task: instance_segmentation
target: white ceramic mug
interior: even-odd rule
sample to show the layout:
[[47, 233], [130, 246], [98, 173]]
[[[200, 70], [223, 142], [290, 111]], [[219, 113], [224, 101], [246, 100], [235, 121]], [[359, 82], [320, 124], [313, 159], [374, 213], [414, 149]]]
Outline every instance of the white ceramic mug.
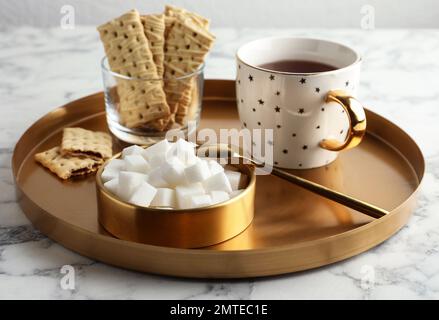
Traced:
[[[251, 129], [273, 129], [273, 141], [269, 141], [273, 146], [273, 158], [274, 166], [292, 169], [303, 169], [323, 166], [335, 160], [339, 151], [354, 147], [359, 144], [366, 131], [366, 119], [362, 105], [354, 98], [359, 84], [361, 57], [356, 51], [342, 44], [316, 39], [286, 37], [288, 38], [268, 38], [253, 41], [242, 46], [237, 52], [237, 69], [236, 90], [239, 115], [242, 126]], [[282, 60], [301, 60], [319, 62], [335, 67], [336, 70], [310, 73], [295, 73], [276, 71], [265, 69], [259, 66]]]

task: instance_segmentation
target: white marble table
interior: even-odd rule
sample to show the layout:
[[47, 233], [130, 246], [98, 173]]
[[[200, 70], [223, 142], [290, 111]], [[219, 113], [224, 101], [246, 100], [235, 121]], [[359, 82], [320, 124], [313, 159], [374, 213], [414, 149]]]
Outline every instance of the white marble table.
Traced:
[[[244, 30], [221, 29], [215, 30], [218, 41], [207, 63], [206, 78], [234, 78], [234, 52], [239, 45], [255, 38], [273, 35], [304, 35], [342, 41], [360, 50], [364, 56], [364, 61], [360, 97], [373, 110], [392, 119], [414, 137], [423, 150], [427, 160], [427, 170], [418, 207], [407, 226], [391, 239], [364, 254], [333, 265], [302, 273], [249, 281], [205, 281], [170, 278], [138, 273], [115, 268], [83, 257], [64, 248], [48, 239], [31, 226], [16, 202], [10, 164], [13, 147], [23, 131], [42, 115], [57, 106], [102, 89], [99, 61], [104, 52], [93, 27], [78, 27], [74, 30], [21, 28], [0, 33], [0, 204], [0, 298], [84, 299], [162, 299], [231, 299], [331, 299], [398, 299], [439, 298], [439, 125], [439, 30], [377, 30], [373, 31], [351, 30]], [[63, 290], [60, 285], [60, 268], [68, 263], [76, 269], [75, 290]], [[375, 280], [372, 285], [364, 281], [365, 273], [374, 270]]]

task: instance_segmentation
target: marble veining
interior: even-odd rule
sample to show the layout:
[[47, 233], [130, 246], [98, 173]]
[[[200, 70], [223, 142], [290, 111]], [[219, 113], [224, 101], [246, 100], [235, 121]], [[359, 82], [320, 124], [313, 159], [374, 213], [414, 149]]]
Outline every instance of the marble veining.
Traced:
[[[237, 281], [214, 281], [181, 279], [144, 274], [120, 269], [90, 260], [66, 249], [48, 239], [32, 227], [17, 204], [10, 165], [13, 147], [24, 130], [40, 117], [55, 107], [102, 89], [99, 61], [104, 54], [94, 27], [78, 27], [73, 30], [24, 28], [0, 31], [0, 95], [2, 102], [0, 109], [0, 299], [18, 298], [65, 299], [164, 299], [306, 299], [310, 298], [333, 299], [439, 299], [439, 160], [438, 127], [439, 111], [439, 88], [437, 80], [439, 72], [439, 30], [380, 30], [368, 31], [339, 29], [327, 30], [273, 29], [216, 29], [217, 42], [207, 62], [206, 77], [233, 79], [235, 74], [234, 53], [238, 46], [253, 39], [274, 35], [310, 36], [341, 41], [361, 51], [364, 58], [359, 97], [371, 109], [391, 119], [407, 131], [420, 145], [426, 157], [427, 168], [418, 207], [407, 225], [397, 234], [386, 242], [363, 254], [333, 265], [301, 273], [268, 278]], [[76, 270], [75, 290], [63, 290], [60, 285], [60, 268], [68, 263]], [[366, 281], [373, 269], [374, 282]]]

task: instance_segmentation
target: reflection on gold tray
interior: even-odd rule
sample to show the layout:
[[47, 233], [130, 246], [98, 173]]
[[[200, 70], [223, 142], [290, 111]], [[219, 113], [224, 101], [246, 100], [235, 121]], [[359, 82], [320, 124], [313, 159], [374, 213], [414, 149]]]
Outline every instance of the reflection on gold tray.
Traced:
[[[314, 268], [347, 258], [367, 250], [388, 238], [405, 224], [414, 208], [418, 187], [424, 172], [423, 156], [414, 141], [402, 130], [387, 120], [371, 112], [367, 112], [369, 132], [360, 147], [341, 153], [338, 160], [326, 167], [293, 172], [314, 181], [391, 211], [388, 216], [376, 220], [304, 190], [274, 176], [258, 176], [256, 188], [255, 218], [249, 228], [235, 238], [217, 245], [201, 249], [180, 249], [148, 245], [119, 240], [106, 233], [98, 224], [94, 177], [72, 181], [61, 181], [33, 161], [34, 153], [51, 147], [59, 143], [63, 127], [75, 125], [94, 130], [106, 130], [103, 94], [99, 93], [70, 103], [46, 115], [25, 132], [17, 144], [13, 157], [13, 170], [21, 207], [34, 225], [47, 235], [64, 246], [89, 257], [114, 265], [141, 271], [169, 275], [205, 278], [237, 278], [273, 275]], [[201, 126], [218, 129], [240, 127], [234, 98], [234, 82], [223, 80], [206, 80]], [[121, 146], [115, 146], [116, 152]]]

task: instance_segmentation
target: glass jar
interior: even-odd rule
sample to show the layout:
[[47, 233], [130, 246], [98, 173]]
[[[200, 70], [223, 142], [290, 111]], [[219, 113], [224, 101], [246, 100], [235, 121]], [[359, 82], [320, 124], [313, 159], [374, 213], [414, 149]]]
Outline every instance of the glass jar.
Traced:
[[[164, 139], [169, 130], [180, 130], [186, 135], [190, 134], [187, 129], [195, 130], [199, 122], [202, 103], [204, 79], [204, 63], [195, 72], [179, 77], [164, 79], [147, 79], [130, 77], [111, 71], [106, 56], [101, 63], [104, 88], [106, 117], [109, 130], [119, 139], [130, 144], [149, 145]], [[161, 96], [157, 99], [157, 94], [149, 94], [161, 86], [162, 90], [158, 90]], [[163, 104], [164, 95], [167, 101]], [[157, 104], [158, 100], [163, 102]]]

